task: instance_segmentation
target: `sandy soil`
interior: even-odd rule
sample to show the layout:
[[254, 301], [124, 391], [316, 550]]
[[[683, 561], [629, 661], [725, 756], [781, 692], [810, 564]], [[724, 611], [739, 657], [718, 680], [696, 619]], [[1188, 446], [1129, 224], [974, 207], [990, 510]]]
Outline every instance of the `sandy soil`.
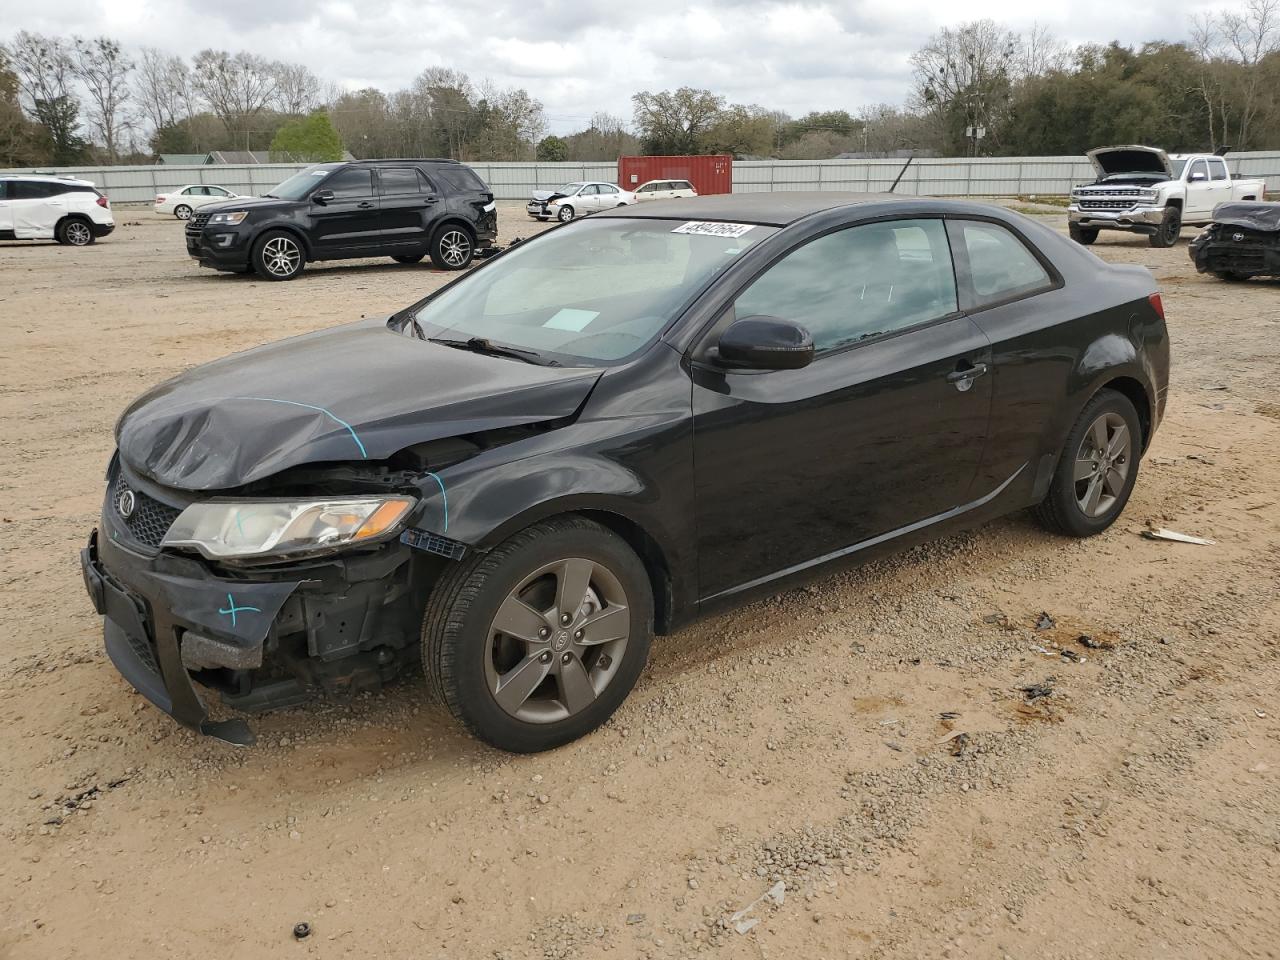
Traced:
[[[1094, 249], [1106, 259], [1149, 265], [1162, 282], [1176, 354], [1171, 402], [1124, 519], [1108, 534], [1084, 543], [1048, 537], [1022, 516], [800, 589], [661, 640], [634, 696], [598, 734], [548, 755], [516, 759], [477, 745], [427, 703], [421, 677], [355, 703], [318, 702], [260, 719], [261, 746], [242, 752], [186, 733], [134, 694], [106, 662], [75, 557], [97, 515], [115, 417], [142, 388], [191, 365], [271, 339], [395, 309], [442, 280], [441, 273], [382, 261], [317, 267], [288, 285], [198, 270], [182, 253], [181, 224], [123, 210], [116, 235], [88, 249], [0, 243], [0, 842], [0, 957], [317, 956], [438, 958], [763, 957], [1197, 958], [1275, 957], [1280, 884], [1280, 545], [1280, 282], [1231, 285], [1193, 274], [1184, 247], [1152, 251], [1141, 238], [1104, 237]], [[1151, 523], [1217, 539], [1210, 547], [1148, 541], [1138, 534]], [[505, 233], [529, 233], [529, 221], [507, 206]], [[290, 931], [303, 920], [314, 932], [298, 944]], [[759, 898], [782, 880], [782, 898]]]

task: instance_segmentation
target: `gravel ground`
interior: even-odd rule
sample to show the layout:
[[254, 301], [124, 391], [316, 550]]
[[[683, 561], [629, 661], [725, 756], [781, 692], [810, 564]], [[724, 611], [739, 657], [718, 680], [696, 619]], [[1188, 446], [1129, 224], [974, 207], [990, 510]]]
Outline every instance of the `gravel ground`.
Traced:
[[[543, 756], [510, 757], [466, 739], [427, 700], [420, 676], [349, 703], [319, 701], [260, 719], [261, 746], [241, 752], [183, 731], [133, 693], [104, 659], [100, 625], [83, 593], [75, 554], [97, 516], [114, 420], [133, 395], [188, 366], [272, 339], [396, 309], [446, 278], [428, 267], [375, 261], [316, 266], [288, 285], [202, 271], [184, 257], [178, 222], [124, 210], [116, 234], [88, 249], [0, 242], [0, 585], [0, 958], [313, 955], [454, 958], [736, 957], [988, 958], [1273, 957], [1280, 884], [1280, 583], [1280, 401], [1280, 282], [1223, 283], [1194, 274], [1184, 248], [1151, 250], [1141, 238], [1105, 235], [1093, 249], [1104, 259], [1149, 265], [1163, 287], [1175, 357], [1171, 405], [1120, 524], [1087, 543], [1050, 538], [1022, 515], [815, 583], [661, 639], [636, 691], [611, 722], [590, 738]], [[1217, 539], [1213, 547], [1150, 541], [1138, 535], [1153, 524]], [[538, 228], [509, 203], [501, 210], [505, 239]], [[295, 945], [292, 928], [305, 920], [312, 933]]]

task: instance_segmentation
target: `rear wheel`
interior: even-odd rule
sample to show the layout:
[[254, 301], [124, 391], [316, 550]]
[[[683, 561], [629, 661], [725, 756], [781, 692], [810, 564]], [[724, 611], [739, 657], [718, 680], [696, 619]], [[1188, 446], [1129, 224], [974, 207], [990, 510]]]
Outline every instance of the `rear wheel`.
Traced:
[[189, 205], [181, 204], [174, 208], [174, 216], [180, 220], [188, 220], [192, 214], [192, 209]]
[[305, 253], [299, 240], [292, 234], [281, 231], [272, 231], [264, 235], [255, 246], [252, 258], [253, 265], [257, 273], [264, 278], [273, 281], [285, 281], [296, 277], [302, 270], [306, 261]]
[[474, 256], [475, 244], [470, 234], [462, 227], [452, 224], [446, 224], [437, 231], [431, 242], [430, 253], [434, 267], [445, 270], [460, 270], [470, 265]]
[[1119, 517], [1131, 493], [1138, 471], [1141, 449], [1141, 425], [1134, 404], [1120, 392], [1105, 389], [1098, 392], [1082, 411], [1066, 440], [1048, 492], [1043, 500], [1034, 510], [1037, 519], [1050, 531], [1074, 537], [1088, 537], [1104, 531]]
[[393, 255], [392, 259], [397, 262], [403, 264], [412, 264], [420, 262], [426, 254], [420, 253], [413, 255]]
[[522, 753], [546, 750], [585, 735], [605, 721], [629, 694], [646, 662], [652, 631], [652, 590], [643, 563], [619, 536], [584, 517], [566, 516], [536, 524], [489, 551], [451, 569], [436, 585], [426, 605], [422, 642], [423, 665], [430, 682], [451, 713], [477, 737], [501, 749]]
[[1148, 237], [1150, 246], [1163, 248], [1174, 247], [1181, 233], [1182, 216], [1180, 208], [1174, 206], [1170, 206], [1165, 208], [1162, 222], [1155, 232]]
[[1092, 228], [1082, 227], [1074, 223], [1069, 225], [1069, 233], [1072, 240], [1082, 245], [1090, 245], [1094, 243], [1097, 238], [1099, 232], [1098, 228]]
[[60, 222], [54, 234], [59, 243], [74, 246], [85, 246], [94, 242], [94, 236], [91, 226], [86, 220], [76, 217], [69, 217]]

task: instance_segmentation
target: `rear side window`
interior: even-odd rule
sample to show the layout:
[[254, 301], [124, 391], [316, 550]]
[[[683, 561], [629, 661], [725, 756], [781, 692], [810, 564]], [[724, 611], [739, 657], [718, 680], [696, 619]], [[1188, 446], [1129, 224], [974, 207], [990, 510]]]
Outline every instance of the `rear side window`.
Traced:
[[976, 306], [982, 306], [1040, 292], [1053, 286], [1053, 280], [1035, 256], [1017, 236], [1004, 227], [990, 223], [971, 221], [953, 221], [953, 229], [959, 233], [959, 243], [967, 259]]
[[10, 199], [42, 199], [57, 195], [66, 191], [62, 185], [40, 181], [17, 181], [10, 181]]
[[941, 220], [918, 219], [890, 221], [851, 227], [816, 239], [796, 249], [766, 271], [735, 302], [735, 315], [740, 318], [758, 314], [797, 321], [809, 329], [818, 352], [833, 350], [884, 334], [904, 329], [951, 314], [957, 310], [957, 289], [945, 227]]
[[423, 191], [421, 185], [420, 176], [416, 168], [384, 168], [379, 170], [379, 193], [384, 196], [397, 195], [415, 195]]
[[442, 164], [431, 168], [431, 172], [434, 177], [456, 192], [475, 192], [488, 193], [489, 189], [476, 173], [468, 167], [461, 164]]
[[349, 167], [341, 170], [331, 176], [324, 184], [322, 189], [331, 190], [337, 199], [358, 198], [370, 197], [373, 195], [372, 176], [370, 169], [358, 167]]
[[1213, 159], [1208, 161], [1212, 180], [1223, 181], [1229, 179], [1228, 171], [1225, 161], [1218, 159]]

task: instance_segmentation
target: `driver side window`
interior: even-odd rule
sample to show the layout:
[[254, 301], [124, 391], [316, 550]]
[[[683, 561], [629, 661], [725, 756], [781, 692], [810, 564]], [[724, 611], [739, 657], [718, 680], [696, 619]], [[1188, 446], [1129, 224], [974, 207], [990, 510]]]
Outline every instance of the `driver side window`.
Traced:
[[791, 252], [772, 267], [739, 296], [735, 304], [735, 317], [762, 315], [797, 321], [810, 331], [818, 354], [949, 315], [957, 310], [956, 284], [945, 228], [941, 219], [889, 221], [852, 227], [820, 237]]

